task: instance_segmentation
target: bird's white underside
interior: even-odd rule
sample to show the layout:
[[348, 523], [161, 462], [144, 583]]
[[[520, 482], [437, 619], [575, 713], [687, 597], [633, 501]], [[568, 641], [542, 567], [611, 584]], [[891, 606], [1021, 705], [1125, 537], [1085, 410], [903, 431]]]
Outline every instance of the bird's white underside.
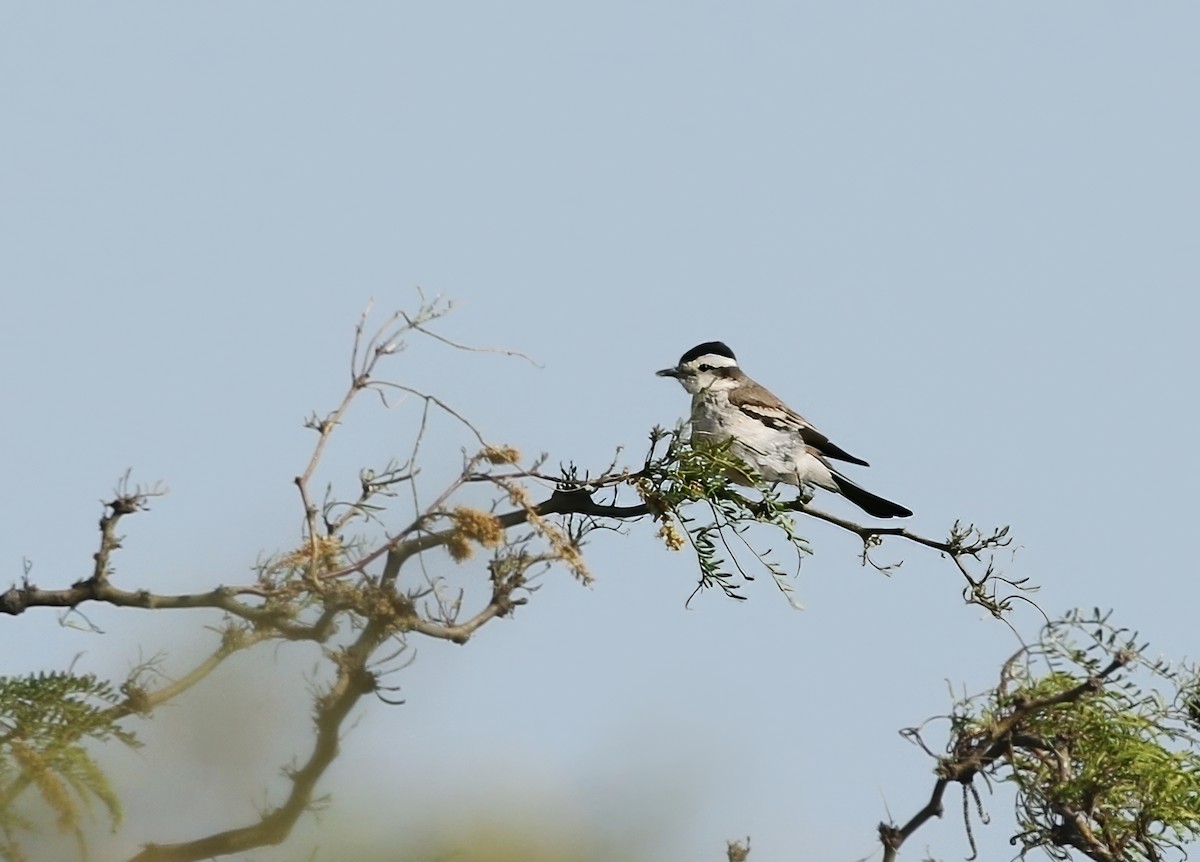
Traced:
[[779, 427], [771, 427], [729, 402], [727, 389], [712, 386], [693, 394], [691, 418], [693, 443], [721, 444], [731, 439], [730, 453], [755, 468], [764, 480], [771, 483], [778, 482], [799, 486], [813, 484], [837, 492], [830, 467], [818, 456], [812, 453], [796, 431], [789, 432], [786, 426], [793, 424], [791, 418], [785, 411], [757, 405], [753, 410]]

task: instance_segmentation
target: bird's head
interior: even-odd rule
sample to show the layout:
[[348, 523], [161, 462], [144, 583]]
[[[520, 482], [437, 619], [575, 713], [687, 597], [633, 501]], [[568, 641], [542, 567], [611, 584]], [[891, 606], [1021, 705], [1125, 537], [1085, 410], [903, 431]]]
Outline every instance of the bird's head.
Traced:
[[731, 388], [737, 383], [738, 367], [734, 353], [727, 345], [718, 341], [701, 343], [682, 355], [677, 366], [656, 372], [658, 376], [675, 378], [691, 395], [713, 388]]

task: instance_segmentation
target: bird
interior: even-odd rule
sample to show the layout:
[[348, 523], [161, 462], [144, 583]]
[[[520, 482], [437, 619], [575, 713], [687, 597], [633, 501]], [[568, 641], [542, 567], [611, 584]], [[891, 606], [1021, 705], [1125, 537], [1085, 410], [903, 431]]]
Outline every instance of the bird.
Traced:
[[[720, 445], [728, 443], [730, 453], [751, 467], [767, 483], [787, 483], [803, 490], [813, 485], [840, 494], [867, 513], [878, 518], [910, 517], [912, 510], [867, 491], [842, 474], [830, 463], [831, 459], [867, 467], [869, 463], [843, 450], [775, 395], [742, 371], [732, 350], [724, 342], [712, 341], [697, 345], [682, 355], [676, 366], [655, 372], [658, 376], [675, 378], [692, 397], [691, 410], [692, 444]], [[730, 477], [739, 484], [750, 485], [749, 477], [736, 472]]]

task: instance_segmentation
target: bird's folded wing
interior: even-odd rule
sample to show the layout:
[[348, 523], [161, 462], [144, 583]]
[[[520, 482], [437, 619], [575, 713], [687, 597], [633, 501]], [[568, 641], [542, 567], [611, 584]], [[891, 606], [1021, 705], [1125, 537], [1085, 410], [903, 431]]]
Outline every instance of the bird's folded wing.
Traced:
[[729, 392], [730, 403], [739, 409], [747, 416], [763, 423], [766, 427], [777, 430], [791, 431], [798, 434], [803, 442], [824, 456], [863, 466], [870, 466], [867, 462], [850, 454], [833, 443], [799, 414], [789, 409], [759, 385], [742, 387]]

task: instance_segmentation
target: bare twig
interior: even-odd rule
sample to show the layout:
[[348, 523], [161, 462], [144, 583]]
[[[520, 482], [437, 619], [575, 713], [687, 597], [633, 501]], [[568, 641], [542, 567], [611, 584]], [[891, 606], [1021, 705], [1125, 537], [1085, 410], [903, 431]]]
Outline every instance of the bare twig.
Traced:
[[423, 324], [415, 321], [404, 313], [404, 317], [410, 328], [457, 349], [466, 351], [498, 354], [522, 359], [539, 368], [545, 367], [525, 353], [505, 348], [477, 347], [460, 343], [427, 329]]
[[97, 584], [106, 584], [111, 573], [111, 557], [113, 552], [121, 547], [121, 539], [116, 532], [117, 526], [123, 517], [147, 509], [150, 498], [166, 494], [165, 488], [157, 486], [146, 490], [137, 485], [131, 489], [129, 485], [130, 471], [127, 470], [118, 483], [114, 498], [104, 504], [104, 511], [99, 523], [101, 538], [99, 548], [93, 556], [94, 560], [93, 572], [88, 581]]
[[[457, 420], [465, 427], [471, 431], [481, 446], [486, 447], [488, 444], [478, 429], [460, 413], [441, 399], [410, 386], [386, 381], [377, 381], [370, 384], [378, 390], [391, 389], [423, 399], [427, 403], [432, 403], [443, 411]], [[385, 400], [385, 404], [390, 408], [396, 405]]]

